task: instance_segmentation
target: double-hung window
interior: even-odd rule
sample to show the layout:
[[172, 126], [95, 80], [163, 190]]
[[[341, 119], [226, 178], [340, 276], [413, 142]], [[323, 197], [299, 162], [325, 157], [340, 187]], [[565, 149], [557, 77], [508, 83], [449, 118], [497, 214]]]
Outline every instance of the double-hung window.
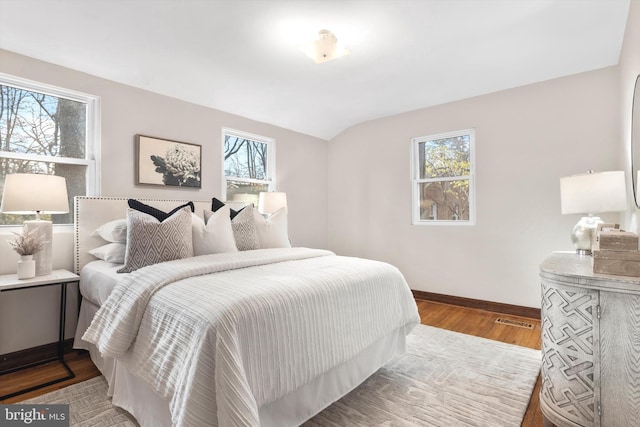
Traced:
[[258, 196], [260, 192], [275, 191], [275, 143], [274, 139], [229, 129], [223, 129], [223, 169], [224, 173], [223, 180], [223, 200], [258, 203]]
[[412, 224], [475, 224], [474, 167], [474, 129], [469, 129], [453, 132], [414, 138], [412, 140]]
[[[6, 175], [16, 173], [32, 173], [58, 175], [66, 178], [70, 210], [73, 210], [73, 196], [97, 195], [99, 190], [99, 169], [98, 165], [100, 125], [99, 98], [94, 96], [18, 78], [0, 73], [0, 200]], [[0, 213], [0, 225], [18, 225], [31, 216]], [[43, 219], [49, 219], [58, 224], [73, 224], [73, 212], [67, 214], [43, 215]]]

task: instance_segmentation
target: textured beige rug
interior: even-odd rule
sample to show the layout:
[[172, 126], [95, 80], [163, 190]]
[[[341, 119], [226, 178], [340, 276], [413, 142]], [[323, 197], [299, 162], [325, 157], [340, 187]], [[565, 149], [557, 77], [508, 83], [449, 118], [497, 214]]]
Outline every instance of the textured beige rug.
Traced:
[[[506, 426], [520, 426], [540, 369], [540, 351], [420, 325], [408, 336], [406, 354], [387, 364], [352, 392], [305, 423], [305, 427], [350, 426]], [[112, 405], [106, 396], [107, 384], [102, 376], [20, 403], [70, 403], [71, 425], [91, 427], [100, 426], [136, 426], [135, 421], [124, 411]]]

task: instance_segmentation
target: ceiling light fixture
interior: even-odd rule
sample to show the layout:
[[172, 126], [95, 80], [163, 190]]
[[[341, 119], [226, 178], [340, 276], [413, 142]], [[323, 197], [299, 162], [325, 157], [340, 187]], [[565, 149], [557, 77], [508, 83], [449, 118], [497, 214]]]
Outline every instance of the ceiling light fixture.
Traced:
[[311, 43], [302, 47], [303, 52], [316, 63], [318, 64], [350, 54], [350, 51], [343, 45], [339, 43], [335, 35], [329, 30], [324, 29], [319, 31], [317, 39]]

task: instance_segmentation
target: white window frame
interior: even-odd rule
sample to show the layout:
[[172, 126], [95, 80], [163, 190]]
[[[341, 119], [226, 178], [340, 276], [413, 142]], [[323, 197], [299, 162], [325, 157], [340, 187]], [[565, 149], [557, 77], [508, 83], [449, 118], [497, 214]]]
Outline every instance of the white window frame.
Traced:
[[85, 155], [84, 159], [40, 155], [0, 151], [0, 157], [21, 160], [27, 160], [61, 164], [80, 165], [87, 167], [87, 177], [86, 196], [99, 196], [101, 187], [100, 168], [101, 114], [100, 97], [76, 91], [50, 85], [6, 74], [0, 72], [0, 84], [26, 90], [75, 101], [86, 104], [86, 128]]
[[[268, 187], [268, 191], [276, 191], [275, 145], [276, 139], [229, 128], [222, 128], [221, 151], [222, 189], [221, 194], [222, 200], [227, 200], [227, 179], [229, 178], [234, 181], [238, 181], [248, 183], [266, 184]], [[243, 138], [262, 143], [267, 144], [267, 152], [266, 179], [262, 180], [236, 177], [227, 177], [225, 173], [225, 160], [224, 156], [225, 146], [225, 140], [227, 135], [231, 135], [239, 138]]]
[[[461, 130], [412, 138], [411, 143], [411, 164], [412, 192], [412, 225], [450, 225], [467, 226], [476, 224], [475, 180], [475, 128]], [[469, 135], [469, 143], [470, 171], [469, 175], [443, 178], [420, 178], [420, 170], [418, 149], [420, 143], [435, 140], [454, 137], [463, 135]], [[420, 184], [429, 182], [456, 181], [454, 180], [469, 179], [469, 220], [424, 220], [420, 219]]]

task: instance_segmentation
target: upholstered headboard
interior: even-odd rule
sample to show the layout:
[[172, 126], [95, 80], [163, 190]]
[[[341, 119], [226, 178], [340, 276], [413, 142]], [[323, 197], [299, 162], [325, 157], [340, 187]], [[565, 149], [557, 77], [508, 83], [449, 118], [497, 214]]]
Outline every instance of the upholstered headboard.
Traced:
[[[85, 196], [75, 197], [74, 216], [74, 270], [78, 274], [84, 265], [97, 259], [88, 253], [88, 251], [106, 244], [102, 238], [91, 235], [98, 227], [110, 221], [126, 218], [127, 202], [129, 198], [111, 197], [94, 197]], [[147, 199], [135, 198], [141, 202], [165, 211], [169, 211], [179, 205], [189, 202], [191, 200], [175, 200]], [[193, 201], [195, 208], [195, 213], [202, 218], [204, 209], [210, 210], [212, 203], [208, 201]], [[245, 203], [229, 202], [230, 207], [237, 210], [243, 207]]]

